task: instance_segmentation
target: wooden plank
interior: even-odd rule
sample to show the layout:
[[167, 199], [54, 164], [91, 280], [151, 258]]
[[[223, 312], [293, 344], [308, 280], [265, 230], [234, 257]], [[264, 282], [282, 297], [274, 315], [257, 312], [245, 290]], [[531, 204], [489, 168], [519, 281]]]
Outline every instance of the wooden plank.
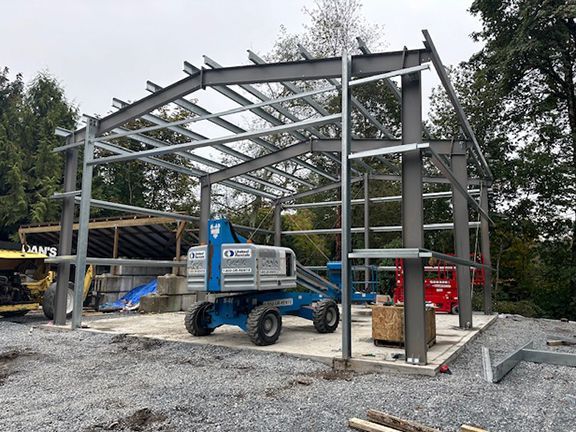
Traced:
[[554, 337], [547, 340], [547, 345], [552, 346], [576, 346], [576, 338], [569, 338], [557, 336]]
[[[89, 229], [113, 228], [116, 227], [139, 226], [159, 224], [174, 224], [178, 221], [174, 219], [166, 217], [135, 217], [131, 218], [123, 218], [104, 220], [92, 220], [89, 224]], [[52, 225], [30, 226], [22, 226], [19, 231], [25, 234], [37, 233], [56, 232], [60, 231], [60, 224], [50, 224]], [[73, 224], [73, 230], [78, 230], [78, 223]]]
[[440, 432], [439, 430], [418, 423], [413, 421], [404, 419], [380, 411], [369, 409], [367, 415], [370, 420], [379, 424], [392, 428], [395, 430], [406, 432]]
[[389, 427], [368, 421], [356, 418], [350, 418], [348, 424], [349, 427], [358, 430], [366, 432], [397, 432], [399, 430], [390, 428]]
[[461, 432], [488, 432], [487, 430], [474, 426], [465, 424], [461, 426], [460, 431]]

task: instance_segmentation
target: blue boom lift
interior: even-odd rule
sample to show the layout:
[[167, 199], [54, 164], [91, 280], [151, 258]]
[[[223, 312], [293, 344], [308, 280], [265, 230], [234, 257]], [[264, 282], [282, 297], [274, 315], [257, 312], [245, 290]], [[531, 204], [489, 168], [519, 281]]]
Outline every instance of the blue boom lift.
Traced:
[[[189, 248], [187, 260], [187, 279], [188, 291], [209, 292], [209, 301], [197, 302], [190, 307], [185, 316], [185, 326], [193, 336], [206, 336], [222, 325], [236, 325], [247, 333], [255, 345], [270, 345], [275, 343], [280, 335], [282, 324], [282, 315], [295, 315], [312, 321], [315, 328], [319, 333], [330, 333], [335, 331], [339, 324], [338, 302], [342, 299], [340, 286], [319, 276], [298, 263], [293, 251], [288, 248], [252, 244], [236, 233], [227, 219], [209, 220], [208, 244]], [[298, 285], [310, 292], [293, 291]], [[360, 293], [352, 300], [367, 300]]]
[[[339, 325], [339, 309], [335, 299], [339, 299], [339, 288], [298, 264], [293, 251], [287, 248], [252, 244], [236, 233], [227, 219], [209, 220], [208, 244], [189, 248], [187, 260], [187, 282], [189, 291], [208, 292], [210, 301], [197, 302], [190, 307], [185, 316], [186, 329], [194, 336], [206, 336], [222, 325], [236, 325], [246, 332], [255, 345], [273, 345], [280, 335], [283, 315], [296, 315], [313, 321], [314, 326], [319, 333], [333, 333]], [[312, 292], [293, 291], [298, 285], [306, 288]]]

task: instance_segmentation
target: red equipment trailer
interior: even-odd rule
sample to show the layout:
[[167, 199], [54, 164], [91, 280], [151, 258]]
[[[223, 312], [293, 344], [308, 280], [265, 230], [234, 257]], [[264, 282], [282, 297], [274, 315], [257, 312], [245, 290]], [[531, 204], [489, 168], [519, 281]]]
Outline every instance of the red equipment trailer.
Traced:
[[[436, 309], [436, 312], [458, 314], [458, 287], [456, 267], [454, 264], [441, 260], [436, 260], [425, 267], [425, 277], [424, 281], [425, 297], [426, 303], [432, 303]], [[396, 286], [394, 292], [394, 304], [404, 303], [404, 284], [403, 259], [396, 259], [395, 264], [396, 268], [395, 273]], [[482, 286], [484, 281], [484, 268], [478, 269], [472, 268], [472, 286]], [[482, 258], [480, 256], [478, 262], [483, 263]]]

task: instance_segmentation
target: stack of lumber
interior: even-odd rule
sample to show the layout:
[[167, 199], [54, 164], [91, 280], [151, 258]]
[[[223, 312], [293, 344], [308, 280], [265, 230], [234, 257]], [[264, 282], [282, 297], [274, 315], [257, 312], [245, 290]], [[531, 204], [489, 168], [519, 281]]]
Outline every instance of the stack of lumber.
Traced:
[[[369, 420], [364, 420], [356, 418], [349, 419], [349, 427], [358, 430], [366, 432], [440, 432], [440, 430], [426, 426], [410, 420], [399, 418], [377, 410], [368, 410], [367, 415]], [[459, 432], [488, 432], [483, 429], [474, 426], [466, 425], [462, 425]]]

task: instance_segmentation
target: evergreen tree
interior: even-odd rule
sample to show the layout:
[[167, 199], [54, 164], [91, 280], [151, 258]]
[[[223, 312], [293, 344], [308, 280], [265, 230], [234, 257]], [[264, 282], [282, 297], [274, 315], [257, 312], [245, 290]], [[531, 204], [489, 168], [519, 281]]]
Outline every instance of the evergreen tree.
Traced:
[[19, 225], [34, 222], [42, 222], [57, 219], [60, 205], [49, 197], [61, 186], [63, 168], [62, 155], [52, 152], [53, 148], [63, 143], [54, 133], [56, 126], [74, 129], [78, 110], [66, 100], [63, 89], [55, 79], [46, 73], [39, 73], [27, 88], [24, 84], [21, 75], [17, 75], [14, 80], [10, 81], [8, 68], [4, 68], [0, 75], [0, 238], [6, 239], [14, 235]]

